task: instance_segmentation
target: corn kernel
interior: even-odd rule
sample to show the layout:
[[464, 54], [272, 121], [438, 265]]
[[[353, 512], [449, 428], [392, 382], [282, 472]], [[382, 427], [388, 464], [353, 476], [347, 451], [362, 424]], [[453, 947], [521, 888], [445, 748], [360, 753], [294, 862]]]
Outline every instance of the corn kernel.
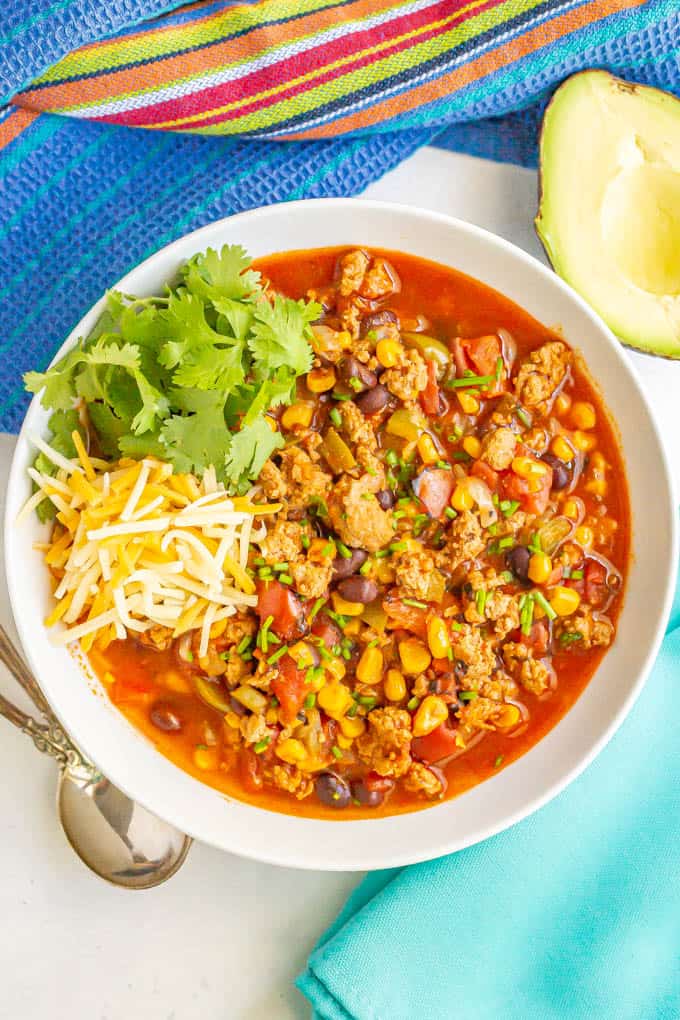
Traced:
[[534, 552], [530, 558], [528, 570], [528, 576], [530, 580], [537, 584], [544, 584], [550, 576], [553, 568], [551, 558], [543, 552]]
[[345, 716], [339, 720], [340, 729], [343, 735], [351, 740], [355, 739], [365, 732], [366, 728], [366, 722], [360, 717], [350, 718]]
[[278, 723], [279, 719], [279, 713], [277, 708], [273, 707], [269, 707], [265, 714], [265, 721], [268, 726], [274, 726]]
[[462, 441], [462, 447], [465, 452], [474, 459], [478, 459], [481, 453], [481, 442], [476, 436], [468, 435]]
[[307, 757], [307, 752], [304, 745], [300, 740], [293, 738], [288, 738], [278, 743], [275, 747], [275, 753], [278, 758], [289, 764], [296, 764]]
[[459, 512], [471, 510], [474, 504], [474, 500], [467, 487], [461, 483], [456, 485], [450, 501], [452, 507]]
[[596, 437], [581, 431], [575, 431], [572, 435], [572, 441], [577, 449], [582, 452], [589, 452], [594, 449], [597, 444]]
[[597, 419], [595, 409], [591, 403], [581, 401], [577, 401], [573, 405], [571, 412], [571, 420], [577, 429], [589, 430], [594, 428]]
[[219, 753], [216, 747], [209, 747], [200, 745], [195, 748], [193, 755], [193, 760], [196, 767], [204, 771], [213, 771], [218, 768], [219, 760]]
[[332, 718], [338, 720], [342, 718], [354, 702], [347, 687], [343, 684], [336, 681], [325, 685], [318, 694], [317, 699], [318, 705]]
[[608, 488], [607, 482], [603, 479], [594, 479], [586, 483], [585, 487], [586, 491], [597, 497], [602, 498], [606, 495]]
[[603, 454], [599, 451], [593, 452], [589, 462], [592, 469], [602, 473], [606, 472], [609, 466]]
[[401, 672], [396, 669], [390, 669], [388, 672], [384, 682], [384, 692], [387, 699], [394, 702], [402, 701], [406, 696], [407, 691], [405, 681]]
[[512, 462], [512, 469], [516, 475], [525, 479], [536, 479], [546, 475], [548, 470], [548, 465], [529, 456], [516, 456]]
[[374, 646], [365, 648], [360, 658], [356, 668], [356, 677], [362, 683], [374, 685], [378, 683], [382, 676], [383, 664], [383, 654], [379, 648]]
[[395, 579], [396, 575], [395, 570], [391, 563], [385, 558], [378, 560], [375, 569], [375, 576], [382, 584], [391, 584]]
[[581, 515], [581, 511], [578, 503], [573, 499], [567, 499], [564, 504], [563, 511], [564, 516], [574, 521], [577, 521]]
[[109, 671], [107, 671], [103, 674], [102, 679], [105, 684], [109, 686], [115, 683], [115, 676]]
[[557, 414], [562, 415], [566, 414], [571, 405], [571, 399], [569, 395], [563, 392], [556, 397], [554, 408]]
[[422, 461], [427, 465], [433, 464], [440, 459], [440, 454], [431, 436], [424, 432], [419, 438], [417, 442], [417, 448]]
[[331, 596], [335, 612], [345, 616], [351, 616], [349, 617], [359, 616], [364, 612], [364, 605], [361, 603], [351, 602], [345, 599], [335, 590]]
[[361, 621], [357, 617], [348, 622], [346, 626], [343, 629], [343, 634], [348, 637], [356, 637], [360, 633], [361, 627]]
[[336, 743], [341, 749], [346, 750], [350, 748], [353, 742], [353, 738], [346, 737], [341, 733], [336, 734]]
[[554, 590], [550, 599], [550, 603], [555, 612], [560, 616], [568, 616], [574, 613], [578, 609], [580, 602], [580, 595], [576, 590], [563, 586], [557, 586]]
[[447, 657], [450, 649], [450, 642], [447, 628], [443, 619], [437, 615], [429, 619], [427, 623], [427, 636], [429, 649], [433, 657], [439, 659]]
[[419, 706], [414, 717], [412, 730], [414, 737], [421, 737], [429, 734], [448, 718], [448, 707], [441, 697], [434, 695], [427, 695]]
[[342, 658], [338, 657], [332, 657], [332, 658], [324, 661], [324, 668], [330, 673], [334, 680], [339, 681], [343, 679], [346, 673], [346, 667]]
[[336, 373], [331, 367], [326, 368], [318, 368], [311, 371], [307, 374], [306, 380], [307, 388], [314, 393], [323, 393], [332, 389], [336, 382]]
[[431, 663], [431, 656], [429, 651], [422, 642], [416, 639], [407, 639], [399, 643], [399, 654], [404, 672], [408, 675], [416, 675], [425, 671]]
[[577, 543], [582, 546], [583, 549], [588, 549], [593, 545], [594, 539], [593, 528], [583, 525], [576, 528], [574, 534], [574, 538]]
[[457, 395], [460, 406], [464, 413], [470, 415], [475, 415], [479, 413], [480, 407], [479, 400], [473, 395], [460, 390]]
[[299, 641], [289, 649], [289, 654], [300, 668], [305, 668], [316, 665], [317, 660], [314, 655], [309, 645], [303, 641]]
[[224, 719], [225, 724], [230, 728], [234, 730], [239, 730], [240, 726], [240, 719], [236, 712], [230, 710], [225, 714]]
[[562, 435], [556, 435], [551, 442], [551, 449], [552, 453], [565, 463], [568, 463], [574, 459], [574, 450]]
[[501, 729], [508, 729], [517, 725], [521, 718], [521, 713], [519, 708], [515, 704], [506, 703], [501, 705], [495, 717], [495, 726]]
[[377, 343], [376, 350], [376, 356], [381, 365], [386, 368], [391, 368], [396, 366], [401, 362], [403, 355], [403, 349], [400, 343], [393, 339], [382, 339]]
[[287, 429], [302, 428], [308, 428], [311, 422], [313, 416], [314, 406], [310, 403], [300, 402], [296, 402], [286, 409], [283, 414], [281, 420], [282, 425]]

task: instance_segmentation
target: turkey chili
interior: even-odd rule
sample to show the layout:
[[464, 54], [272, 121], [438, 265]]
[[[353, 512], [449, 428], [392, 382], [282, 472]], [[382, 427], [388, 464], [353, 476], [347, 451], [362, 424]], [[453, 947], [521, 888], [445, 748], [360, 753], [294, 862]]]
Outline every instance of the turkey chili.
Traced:
[[258, 604], [214, 626], [204, 655], [197, 639], [127, 638], [91, 655], [100, 673], [125, 680], [110, 685], [112, 700], [177, 764], [218, 789], [268, 808], [308, 816], [357, 818], [417, 809], [463, 791], [502, 769], [536, 743], [575, 702], [613, 639], [628, 564], [629, 514], [624, 469], [612, 426], [582, 362], [566, 342], [494, 290], [446, 267], [400, 253], [335, 249], [279, 254], [256, 264], [275, 292], [317, 300], [324, 312], [313, 326], [314, 366], [298, 383], [296, 403], [274, 412], [271, 421], [286, 443], [264, 466], [251, 499], [282, 507], [267, 523], [266, 537], [249, 552], [248, 573], [257, 586]]

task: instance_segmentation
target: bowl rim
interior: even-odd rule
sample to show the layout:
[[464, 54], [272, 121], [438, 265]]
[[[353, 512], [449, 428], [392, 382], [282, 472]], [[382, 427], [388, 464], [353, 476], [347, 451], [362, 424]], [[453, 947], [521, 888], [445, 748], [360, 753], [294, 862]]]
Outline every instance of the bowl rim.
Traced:
[[[671, 531], [661, 610], [656, 621], [652, 637], [634, 683], [609, 722], [574, 765], [566, 769], [540, 794], [532, 797], [515, 810], [505, 813], [501, 808], [490, 822], [482, 824], [465, 838], [447, 837], [446, 826], [442, 824], [440, 839], [416, 850], [393, 849], [379, 857], [329, 860], [324, 846], [309, 848], [303, 831], [306, 823], [317, 823], [336, 820], [295, 818], [300, 827], [300, 844], [296, 851], [284, 851], [257, 846], [246, 850], [207, 838], [187, 824], [179, 803], [174, 817], [162, 816], [195, 838], [239, 856], [279, 866], [328, 871], [359, 871], [368, 868], [398, 867], [432, 859], [469, 847], [509, 828], [540, 809], [559, 794], [587, 768], [615, 734], [639, 697], [659, 649], [672, 605], [679, 540], [674, 481], [656, 417], [639, 380], [617, 339], [595, 311], [564, 281], [532, 255], [497, 234], [453, 216], [402, 203], [356, 198], [308, 199], [263, 206], [211, 222], [168, 243], [131, 268], [110, 289], [126, 289], [126, 280], [156, 261], [170, 256], [192, 244], [198, 252], [213, 240], [203, 240], [227, 225], [231, 234], [242, 221], [252, 224], [284, 209], [290, 216], [313, 207], [319, 211], [363, 207], [367, 212], [390, 213], [397, 217], [405, 215], [455, 230], [462, 237], [474, 237], [496, 249], [502, 257], [519, 262], [557, 289], [589, 319], [601, 342], [606, 343], [628, 379], [648, 417], [663, 476], [661, 480]], [[19, 602], [13, 545], [12, 493], [21, 480], [20, 451], [27, 447], [28, 420], [40, 399], [36, 394], [29, 405], [16, 442], [7, 485], [4, 529], [6, 576], [13, 615], [27, 661], [39, 681], [42, 668], [36, 660], [30, 637], [35, 625], [16, 610]], [[81, 337], [92, 329], [105, 307], [106, 293], [80, 319], [50, 361], [52, 365]], [[91, 753], [90, 734], [78, 734], [79, 724], [62, 717], [59, 708], [52, 705], [56, 716], [88, 756], [97, 764], [97, 753]], [[421, 812], [411, 812], [380, 818], [342, 821], [343, 828], [371, 823], [398, 826], [401, 818], [412, 818]], [[107, 768], [108, 778], [149, 810], [158, 813], [153, 804], [127, 790], [113, 769]], [[249, 802], [255, 812], [268, 815], [277, 814]], [[478, 785], [503, 779], [502, 773]], [[550, 737], [548, 732], [535, 746]], [[457, 797], [442, 803], [455, 804]], [[442, 804], [423, 809], [429, 812]]]

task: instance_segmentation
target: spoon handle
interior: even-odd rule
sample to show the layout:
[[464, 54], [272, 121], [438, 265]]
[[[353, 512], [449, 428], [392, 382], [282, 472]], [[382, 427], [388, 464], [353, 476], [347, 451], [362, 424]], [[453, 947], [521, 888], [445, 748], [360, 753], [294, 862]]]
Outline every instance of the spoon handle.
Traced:
[[27, 694], [41, 713], [52, 722], [56, 722], [52, 711], [37, 682], [24, 662], [4, 628], [0, 624], [0, 660], [7, 668], [11, 674]]
[[82, 757], [58, 724], [52, 723], [45, 725], [41, 724], [0, 694], [0, 714], [11, 722], [32, 739], [35, 746], [38, 750], [49, 755], [57, 760], [62, 767], [76, 768], [82, 764]]
[[0, 694], [0, 714], [10, 721], [30, 737], [38, 750], [49, 755], [58, 761], [62, 768], [68, 768], [71, 773], [86, 782], [98, 778], [98, 772], [73, 744], [58, 722], [40, 688], [1, 624], [0, 626], [0, 660], [29, 696], [36, 706], [47, 717], [47, 725], [41, 724]]

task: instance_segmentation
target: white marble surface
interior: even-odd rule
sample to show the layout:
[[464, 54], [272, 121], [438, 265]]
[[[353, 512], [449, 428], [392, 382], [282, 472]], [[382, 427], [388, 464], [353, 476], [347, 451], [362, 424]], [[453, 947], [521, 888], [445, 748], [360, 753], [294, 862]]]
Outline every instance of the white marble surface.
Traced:
[[[36, 753], [26, 737], [0, 721], [0, 816], [4, 820], [0, 840], [0, 1020], [231, 1020], [298, 1020], [309, 1015], [306, 1003], [291, 985], [318, 935], [333, 918], [358, 876], [290, 871], [244, 861], [196, 844], [183, 870], [168, 885], [146, 893], [127, 893], [108, 887], [90, 875], [69, 850], [56, 822], [53, 802], [56, 773], [52, 763]], [[536, 178], [534, 173], [426, 148], [368, 190], [371, 197], [415, 203], [465, 218], [503, 235], [534, 254], [541, 254], [531, 225], [536, 203]], [[658, 412], [665, 433], [675, 441], [670, 455], [680, 483], [680, 421], [680, 366], [631, 355]], [[0, 489], [3, 494], [14, 440], [0, 435]], [[12, 627], [4, 580], [0, 582], [0, 621]], [[3, 672], [0, 689], [24, 703]]]

